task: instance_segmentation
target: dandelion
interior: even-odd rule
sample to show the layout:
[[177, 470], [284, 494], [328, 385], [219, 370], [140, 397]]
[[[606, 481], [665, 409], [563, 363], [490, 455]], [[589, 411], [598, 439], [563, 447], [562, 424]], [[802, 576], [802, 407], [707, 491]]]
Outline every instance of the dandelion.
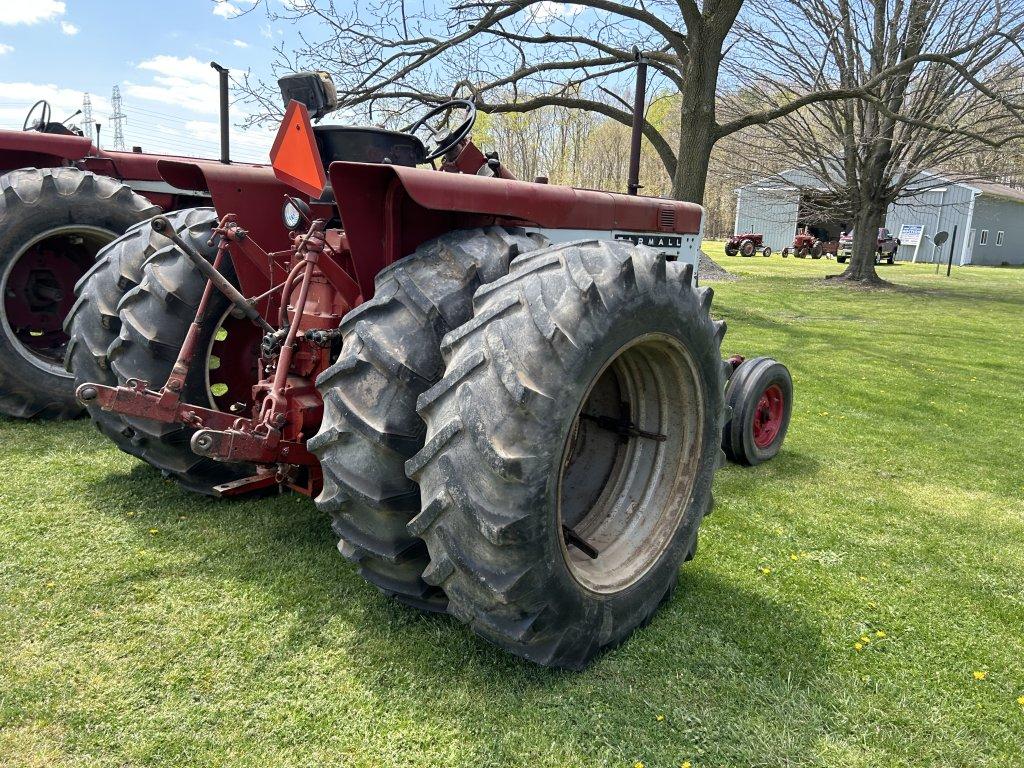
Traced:
[[793, 561], [798, 561], [799, 559], [799, 555], [795, 554], [791, 554], [790, 556], [790, 560]]
[[53, 581], [49, 581], [45, 583], [46, 588], [51, 589], [55, 587], [55, 583]]
[[680, 764], [680, 768], [692, 768], [692, 766], [691, 762], [687, 760]]
[[866, 635], [862, 635], [860, 639], [860, 642], [865, 645], [867, 645], [871, 643], [870, 638]]
[[634, 764], [634, 768], [645, 768], [644, 763], [640, 761], [638, 761]]
[[658, 714], [656, 717], [656, 721], [661, 722], [665, 720], [665, 716], [662, 714]]
[[887, 635], [885, 631], [881, 630], [877, 630], [875, 634], [877, 638], [881, 639], [886, 637]]
[[152, 528], [148, 530], [151, 535], [154, 535], [158, 533], [158, 529], [154, 528]]
[[760, 572], [765, 575], [770, 575], [772, 571], [771, 567], [764, 566], [760, 568]]
[[973, 674], [974, 679], [980, 681], [985, 680], [987, 676], [987, 671], [974, 671]]
[[1024, 695], [1018, 697], [1016, 701], [1020, 706], [1024, 707]]
[[868, 607], [872, 609], [877, 609], [878, 605], [877, 603], [873, 601], [869, 601], [868, 603]]
[[854, 647], [855, 651], [860, 652], [863, 648], [863, 647], [862, 643], [858, 642], [857, 641], [854, 645]]

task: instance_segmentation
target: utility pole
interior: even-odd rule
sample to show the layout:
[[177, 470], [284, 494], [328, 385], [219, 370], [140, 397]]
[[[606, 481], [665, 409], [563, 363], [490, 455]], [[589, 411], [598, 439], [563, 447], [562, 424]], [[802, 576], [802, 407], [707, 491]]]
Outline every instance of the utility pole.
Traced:
[[109, 118], [114, 126], [113, 148], [116, 150], [125, 150], [125, 145], [123, 125], [128, 120], [122, 109], [122, 101], [118, 85], [113, 86], [112, 101], [112, 113]]
[[93, 137], [93, 121], [91, 100], [89, 93], [85, 93], [83, 97], [82, 110], [82, 129], [83, 135], [91, 141]]

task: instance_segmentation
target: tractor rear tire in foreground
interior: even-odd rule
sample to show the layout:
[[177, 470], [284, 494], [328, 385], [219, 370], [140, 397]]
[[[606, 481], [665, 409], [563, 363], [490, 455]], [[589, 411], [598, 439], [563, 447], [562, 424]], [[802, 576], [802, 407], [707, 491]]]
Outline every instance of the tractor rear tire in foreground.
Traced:
[[70, 418], [80, 415], [83, 406], [75, 399], [73, 381], [63, 366], [69, 340], [64, 329], [65, 318], [75, 301], [74, 286], [94, 264], [98, 251], [134, 225], [160, 212], [159, 208], [137, 194], [121, 181], [74, 168], [14, 170], [0, 177], [0, 372], [0, 414], [20, 418]]
[[791, 417], [793, 400], [793, 384], [789, 371], [784, 365], [769, 357], [757, 357], [745, 361], [739, 365], [731, 377], [726, 390], [726, 403], [732, 410], [732, 415], [723, 430], [722, 441], [727, 457], [737, 464], [754, 466], [774, 458], [782, 447]]
[[445, 377], [419, 398], [419, 410], [427, 425], [426, 446], [407, 463], [407, 473], [421, 484], [422, 510], [408, 528], [426, 541], [431, 561], [423, 579], [447, 592], [450, 612], [482, 636], [510, 652], [543, 665], [578, 669], [646, 623], [673, 591], [681, 563], [694, 548], [699, 524], [712, 507], [712, 476], [724, 457], [720, 448], [724, 382], [719, 349], [725, 326], [710, 319], [711, 288], [694, 289], [691, 266], [666, 262], [664, 254], [621, 242], [590, 241], [558, 245], [515, 260], [509, 275], [476, 292], [473, 319], [446, 336], [441, 347], [447, 361]]
[[[105, 357], [120, 386], [132, 379], [147, 381], [151, 389], [160, 389], [166, 381], [198, 306], [207, 281], [183, 252], [160, 234], [144, 228], [130, 234], [132, 249], [151, 251], [142, 271], [141, 283], [125, 293], [118, 306], [119, 332], [109, 345]], [[233, 320], [228, 300], [218, 292], [213, 292], [193, 363], [181, 395], [182, 401], [208, 407], [227, 409], [231, 400], [251, 397], [249, 389], [256, 380], [260, 331], [246, 321]], [[218, 462], [194, 453], [189, 444], [195, 430], [182, 424], [169, 424], [136, 417], [118, 417], [124, 425], [114, 434], [104, 426], [112, 416], [93, 405], [88, 408], [94, 421], [121, 449], [149, 463], [190, 491], [214, 495], [216, 486], [253, 473], [251, 465]], [[177, 233], [208, 259], [212, 259], [217, 248], [207, 244], [218, 218], [212, 208], [181, 209], [167, 216]], [[227, 374], [241, 380], [219, 399], [214, 390]], [[81, 285], [82, 297], [100, 290], [88, 284], [103, 277], [99, 272]], [[79, 384], [88, 381], [92, 372], [80, 372], [72, 359], [72, 366]], [[235, 276], [230, 262], [221, 266], [221, 270], [230, 280]], [[73, 317], [70, 327], [73, 334], [79, 330], [79, 315]], [[224, 337], [227, 326], [233, 330]]]
[[426, 244], [376, 276], [375, 297], [346, 315], [341, 325], [344, 343], [337, 362], [319, 376], [317, 384], [326, 405], [321, 430], [307, 444], [321, 461], [325, 484], [317, 500], [318, 507], [332, 515], [332, 528], [339, 539], [338, 550], [358, 567], [363, 578], [404, 603], [427, 610], [444, 611], [447, 601], [443, 591], [422, 581], [422, 573], [428, 562], [425, 544], [406, 530], [409, 519], [419, 511], [419, 487], [405, 476], [405, 461], [423, 446], [425, 428], [415, 408], [418, 396], [439, 380], [445, 369], [440, 350], [441, 337], [470, 318], [474, 290], [506, 274], [512, 257], [542, 247], [546, 241], [518, 230], [492, 228], [452, 232]]

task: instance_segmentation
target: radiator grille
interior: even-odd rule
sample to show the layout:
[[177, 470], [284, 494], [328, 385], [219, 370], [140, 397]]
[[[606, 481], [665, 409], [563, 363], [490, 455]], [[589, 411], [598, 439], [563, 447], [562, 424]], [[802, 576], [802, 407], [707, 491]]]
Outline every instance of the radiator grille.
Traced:
[[661, 207], [659, 211], [659, 228], [663, 231], [674, 231], [676, 224], [676, 212], [674, 208], [666, 207]]

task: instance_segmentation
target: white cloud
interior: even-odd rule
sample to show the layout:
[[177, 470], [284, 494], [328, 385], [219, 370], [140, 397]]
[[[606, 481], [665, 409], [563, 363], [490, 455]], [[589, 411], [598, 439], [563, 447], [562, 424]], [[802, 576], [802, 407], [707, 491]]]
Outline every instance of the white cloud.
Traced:
[[233, 45], [238, 48], [248, 48], [249, 44], [246, 42], [239, 39], [234, 39], [232, 42]]
[[13, 52], [14, 50], [13, 46], [8, 45], [0, 43], [0, 55], [2, 55]]
[[27, 24], [29, 25], [53, 19], [63, 15], [66, 10], [66, 3], [58, 0], [0, 0], [0, 24], [7, 25]]
[[549, 22], [559, 18], [576, 16], [584, 10], [583, 6], [577, 4], [569, 3], [552, 2], [548, 0], [538, 3], [534, 7], [534, 20], [539, 23]]
[[217, 114], [219, 103], [218, 75], [208, 64], [191, 56], [184, 58], [168, 55], [159, 55], [138, 64], [136, 69], [154, 73], [151, 84], [126, 81], [124, 89], [125, 95], [137, 99], [175, 105], [187, 111], [204, 114]]
[[[82, 108], [83, 91], [61, 87], [51, 83], [42, 84], [29, 82], [0, 82], [0, 91], [4, 105], [0, 110], [0, 127], [20, 129], [26, 116], [28, 109], [39, 99], [46, 99], [52, 105], [52, 119], [60, 121]], [[94, 93], [90, 96], [93, 112], [93, 119], [105, 124], [107, 115], [111, 112], [109, 100]], [[76, 118], [68, 123], [76, 125], [81, 118]]]
[[62, 21], [60, 25], [62, 33], [68, 36], [72, 36], [77, 35], [79, 31], [78, 27], [71, 23], [66, 21]]
[[214, 15], [227, 19], [240, 15], [242, 11], [236, 6], [227, 0], [216, 0], [212, 11]]

